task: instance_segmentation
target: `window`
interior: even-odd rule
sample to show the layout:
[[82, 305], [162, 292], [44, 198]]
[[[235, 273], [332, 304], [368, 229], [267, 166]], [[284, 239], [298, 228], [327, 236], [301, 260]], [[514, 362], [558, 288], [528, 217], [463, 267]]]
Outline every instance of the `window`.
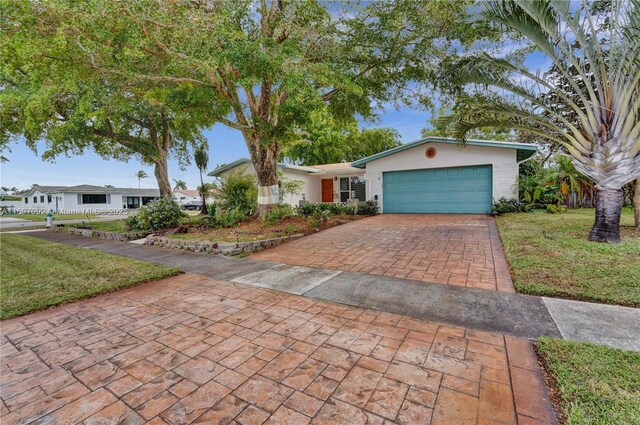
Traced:
[[29, 198], [27, 197], [24, 198], [24, 203], [27, 204], [28, 204]]
[[127, 208], [130, 209], [135, 209], [140, 207], [140, 198], [138, 197], [127, 197], [126, 200]]
[[82, 204], [106, 204], [107, 202], [107, 195], [105, 194], [82, 194]]
[[33, 203], [37, 203], [38, 202], [37, 199], [38, 199], [37, 196], [34, 196], [33, 199]]
[[40, 202], [43, 203], [45, 202], [45, 198], [43, 194], [41, 197], [40, 195]]
[[362, 201], [366, 201], [365, 179], [361, 176], [356, 177], [344, 177], [340, 178], [340, 202], [346, 202], [350, 199], [356, 199]]
[[52, 202], [52, 197], [51, 195], [47, 195], [47, 202], [50, 203]]
[[147, 203], [151, 202], [157, 198], [154, 197], [142, 197], [142, 205], [146, 205]]

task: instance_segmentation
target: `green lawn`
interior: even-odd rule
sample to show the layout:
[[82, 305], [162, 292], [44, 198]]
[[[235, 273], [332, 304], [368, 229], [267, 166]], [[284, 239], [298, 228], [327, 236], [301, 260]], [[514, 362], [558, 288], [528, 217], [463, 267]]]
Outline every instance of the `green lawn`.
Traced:
[[0, 290], [0, 319], [4, 319], [91, 296], [178, 274], [179, 270], [97, 251], [54, 243], [20, 235], [3, 233], [0, 237], [0, 279], [2, 283]]
[[72, 224], [66, 226], [69, 227], [90, 227], [96, 230], [111, 232], [120, 233], [126, 233], [131, 231], [126, 229], [125, 224], [125, 220], [115, 220], [113, 221], [85, 221], [84, 223]]
[[571, 210], [564, 214], [533, 213], [507, 214], [498, 217], [497, 221], [504, 247], [514, 278], [514, 283], [518, 292], [640, 307], [640, 232], [633, 230], [633, 210], [624, 208], [622, 218], [622, 242], [617, 245], [589, 242], [587, 237], [594, 220], [594, 209]]
[[538, 344], [538, 350], [545, 362], [547, 370], [557, 383], [558, 399], [567, 424], [604, 424], [613, 425], [640, 424], [640, 353], [609, 348], [605, 346], [561, 340], [542, 338]]
[[[46, 214], [7, 214], [2, 217], [15, 218], [32, 221], [44, 222], [46, 218]], [[80, 220], [89, 218], [90, 219], [97, 217], [91, 214], [88, 215], [84, 214], [54, 214], [54, 221], [71, 220]]]

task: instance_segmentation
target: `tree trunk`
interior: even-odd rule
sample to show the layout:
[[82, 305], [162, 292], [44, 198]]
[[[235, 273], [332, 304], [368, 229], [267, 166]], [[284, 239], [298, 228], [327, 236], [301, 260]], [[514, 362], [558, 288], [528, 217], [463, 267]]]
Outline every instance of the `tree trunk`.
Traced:
[[207, 215], [208, 213], [207, 209], [205, 191], [203, 179], [202, 174], [202, 170], [199, 170], [201, 183], [200, 190], [202, 201], [201, 211], [200, 214], [203, 215]]
[[635, 191], [633, 199], [633, 203], [635, 223], [635, 229], [640, 231], [640, 177], [636, 179], [635, 186]]
[[259, 217], [265, 217], [267, 213], [280, 203], [278, 183], [277, 165], [280, 149], [280, 144], [276, 141], [266, 144], [261, 142], [259, 136], [249, 137], [245, 136], [245, 138], [257, 176], [258, 184], [258, 200], [257, 213]]
[[168, 172], [167, 161], [166, 156], [160, 160], [154, 161], [155, 168], [154, 173], [157, 180], [158, 185], [160, 192], [160, 196], [163, 197], [171, 196], [172, 192], [171, 186], [169, 181]]
[[624, 196], [622, 189], [603, 189], [597, 188], [595, 199], [596, 208], [595, 217], [595, 222], [588, 239], [591, 241], [601, 242], [620, 243], [620, 219]]

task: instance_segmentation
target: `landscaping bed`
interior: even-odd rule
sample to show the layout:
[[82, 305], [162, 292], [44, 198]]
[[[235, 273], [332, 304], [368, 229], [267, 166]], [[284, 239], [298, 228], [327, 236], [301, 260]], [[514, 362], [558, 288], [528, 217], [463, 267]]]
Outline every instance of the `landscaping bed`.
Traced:
[[633, 228], [633, 210], [625, 207], [622, 214], [621, 243], [616, 245], [588, 241], [587, 237], [594, 221], [594, 209], [575, 209], [563, 214], [533, 213], [505, 214], [496, 218], [505, 251], [513, 276], [516, 289], [525, 293], [640, 307], [640, 233]]
[[204, 226], [184, 226], [180, 228], [163, 232], [157, 232], [147, 238], [147, 244], [178, 249], [227, 255], [234, 255], [252, 252], [277, 245], [284, 242], [359, 219], [364, 216], [341, 216], [330, 217], [320, 222], [314, 222], [302, 217], [287, 217], [274, 224], [256, 218], [242, 221], [236, 227], [224, 228], [208, 228]]
[[5, 319], [57, 305], [132, 286], [141, 283], [179, 274], [178, 270], [163, 266], [87, 249], [69, 246], [20, 235], [2, 233], [0, 247], [0, 279], [2, 283], [1, 292], [0, 319]]
[[101, 239], [125, 242], [144, 238], [152, 232], [133, 232], [122, 229], [121, 231], [110, 231], [100, 230], [93, 227], [85, 226], [55, 226], [48, 229], [51, 231], [62, 233], [66, 233], [86, 237], [92, 237]]
[[538, 353], [544, 366], [555, 404], [562, 424], [605, 424], [618, 425], [640, 423], [640, 353], [620, 350], [593, 344], [546, 338], [541, 338], [537, 345]]

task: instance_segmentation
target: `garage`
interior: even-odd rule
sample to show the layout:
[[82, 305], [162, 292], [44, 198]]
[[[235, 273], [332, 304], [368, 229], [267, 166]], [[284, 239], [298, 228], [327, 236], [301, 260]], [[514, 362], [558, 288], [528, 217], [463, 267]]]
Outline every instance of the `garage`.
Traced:
[[377, 202], [381, 212], [396, 214], [408, 213], [419, 214], [490, 214], [494, 202], [501, 198], [518, 199], [518, 164], [533, 157], [538, 149], [536, 145], [520, 143], [479, 140], [462, 141], [437, 137], [428, 137], [352, 162], [351, 167], [365, 169], [364, 179], [366, 184], [367, 199]]
[[383, 172], [383, 209], [385, 213], [490, 213], [492, 203], [492, 172], [491, 165], [473, 166]]

